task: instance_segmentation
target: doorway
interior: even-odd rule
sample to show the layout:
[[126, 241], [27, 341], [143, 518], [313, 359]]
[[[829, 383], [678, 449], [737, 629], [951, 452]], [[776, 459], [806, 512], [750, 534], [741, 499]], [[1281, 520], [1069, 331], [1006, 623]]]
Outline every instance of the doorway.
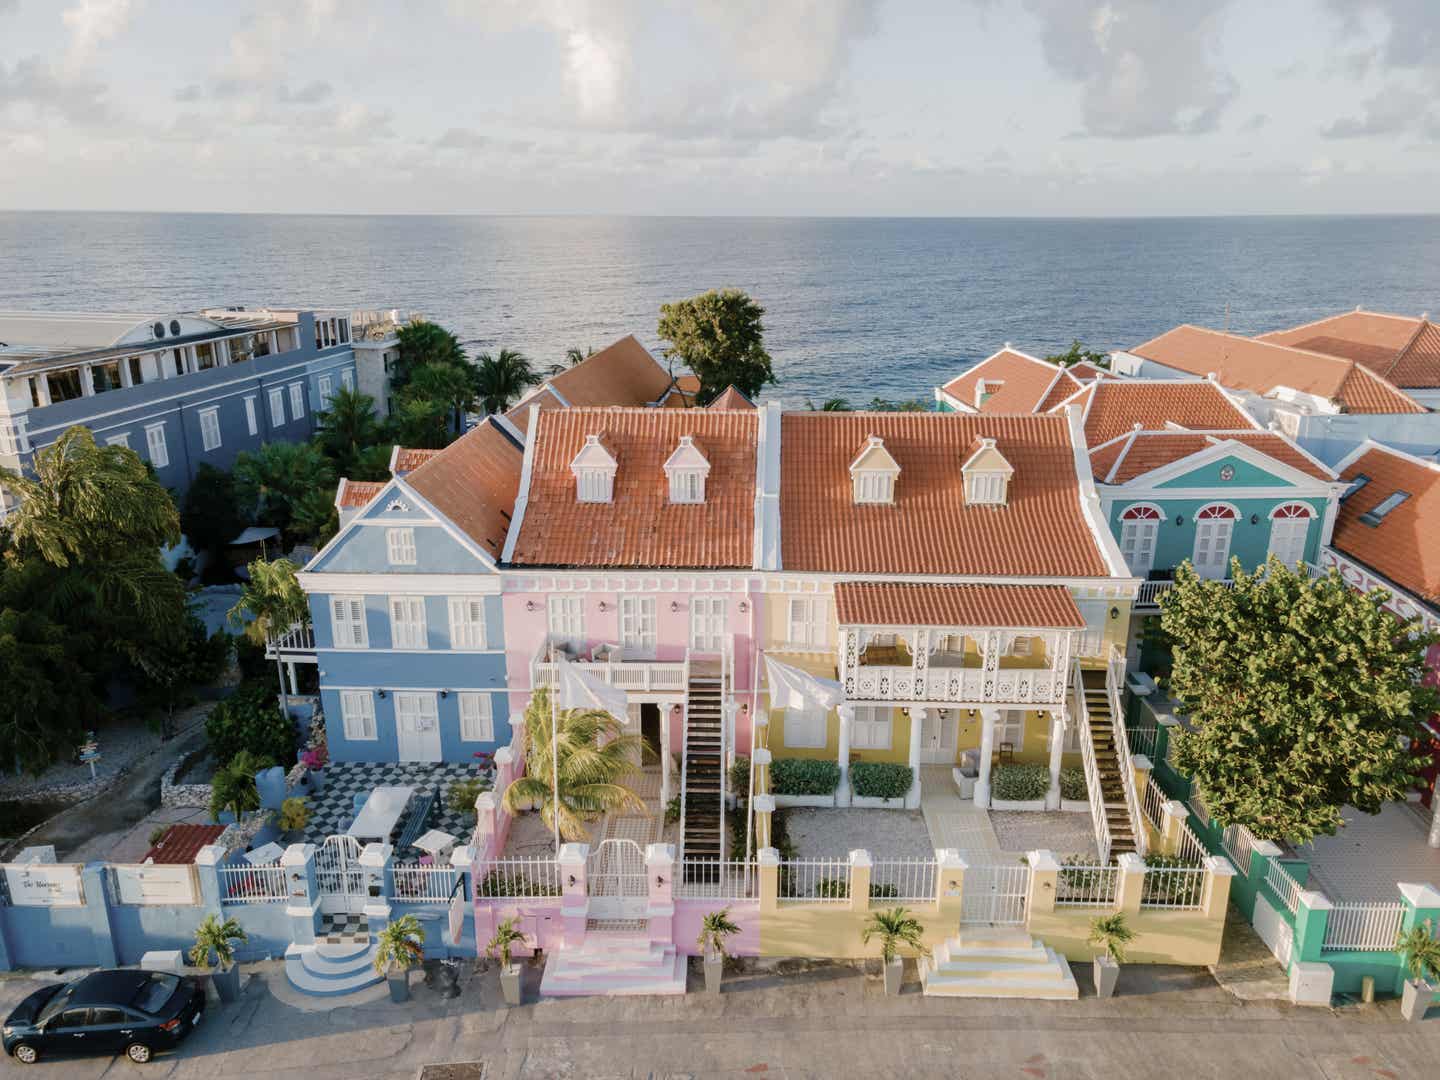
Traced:
[[955, 759], [957, 740], [958, 714], [955, 710], [928, 708], [922, 725], [921, 738], [921, 762], [928, 764], [952, 764]]
[[659, 705], [651, 702], [641, 703], [640, 710], [640, 732], [641, 736], [657, 761], [661, 752], [661, 714]]

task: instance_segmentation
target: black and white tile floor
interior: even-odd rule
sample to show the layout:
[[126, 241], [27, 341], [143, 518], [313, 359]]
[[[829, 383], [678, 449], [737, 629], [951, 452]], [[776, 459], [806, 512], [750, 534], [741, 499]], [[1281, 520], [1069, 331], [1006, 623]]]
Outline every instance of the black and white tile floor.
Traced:
[[[455, 784], [473, 779], [478, 775], [475, 765], [464, 763], [373, 763], [341, 762], [329, 764], [324, 771], [324, 790], [309, 796], [311, 815], [306, 828], [306, 841], [320, 846], [330, 836], [344, 833], [355, 817], [357, 794], [361, 804], [374, 788], [382, 786], [409, 785], [415, 789], [417, 798], [412, 801], [412, 809], [423, 791], [436, 794], [423, 829], [439, 829], [456, 837], [458, 845], [468, 843], [475, 828], [474, 808], [458, 813], [446, 805], [447, 792]], [[401, 818], [391, 838], [392, 842], [411, 824], [408, 810]], [[423, 853], [413, 849], [395, 853], [397, 858], [410, 862]]]
[[323, 915], [320, 933], [317, 937], [317, 943], [332, 945], [361, 944], [368, 942], [370, 937], [367, 918], [362, 914], [343, 914]]

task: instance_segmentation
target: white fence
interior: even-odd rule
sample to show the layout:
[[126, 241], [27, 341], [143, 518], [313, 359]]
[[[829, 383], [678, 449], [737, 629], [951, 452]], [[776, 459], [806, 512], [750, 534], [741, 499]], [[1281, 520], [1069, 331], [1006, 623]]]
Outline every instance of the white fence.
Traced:
[[236, 865], [218, 867], [221, 904], [258, 903], [279, 903], [288, 900], [284, 868], [279, 865], [261, 866]]
[[1274, 892], [1290, 912], [1296, 912], [1298, 905], [1298, 896], [1303, 887], [1284, 865], [1277, 860], [1272, 859], [1268, 867], [1266, 880]]
[[1404, 904], [1397, 902], [1385, 903], [1336, 903], [1329, 912], [1323, 946], [1323, 950], [1389, 951], [1394, 949], [1404, 911]]
[[1197, 818], [1208, 826], [1211, 821], [1211, 816], [1199, 788], [1192, 779], [1188, 805], [1191, 811]]
[[848, 858], [786, 860], [779, 865], [778, 901], [840, 903], [849, 902], [851, 865]]
[[1118, 888], [1118, 866], [1093, 866], [1063, 865], [1057, 878], [1056, 905], [1095, 906], [1113, 906]]
[[1147, 726], [1137, 726], [1128, 728], [1130, 747], [1133, 754], [1143, 754], [1153, 761], [1158, 729], [1157, 725], [1151, 724]]
[[1174, 854], [1185, 861], [1201, 863], [1210, 853], [1187, 822], [1181, 822], [1180, 827], [1180, 842]]
[[396, 866], [392, 868], [393, 881], [392, 900], [402, 903], [438, 903], [448, 901], [455, 884], [457, 872], [454, 867], [410, 866]]
[[872, 899], [891, 899], [913, 902], [930, 902], [936, 899], [936, 878], [937, 862], [931, 858], [874, 860], [872, 867], [870, 893]]
[[1249, 875], [1256, 839], [1249, 829], [1242, 825], [1232, 824], [1224, 829], [1221, 839], [1222, 846], [1241, 875]]
[[700, 860], [684, 860], [675, 881], [674, 895], [684, 898], [699, 898], [723, 900], [736, 900], [758, 897], [758, 866], [755, 862]]
[[530, 899], [548, 897], [559, 897], [562, 893], [559, 865], [552, 857], [516, 857], [492, 861], [475, 884], [476, 896], [482, 898]]
[[979, 864], [966, 869], [963, 882], [961, 922], [1004, 925], [1019, 925], [1024, 923], [1031, 875], [1030, 867], [1022, 865]]
[[1143, 794], [1142, 808], [1146, 817], [1154, 828], [1158, 831], [1163, 831], [1164, 823], [1163, 807], [1170, 800], [1151, 775]]
[[1164, 866], [1146, 869], [1141, 890], [1141, 908], [1196, 909], [1201, 908], [1206, 872], [1205, 867]]

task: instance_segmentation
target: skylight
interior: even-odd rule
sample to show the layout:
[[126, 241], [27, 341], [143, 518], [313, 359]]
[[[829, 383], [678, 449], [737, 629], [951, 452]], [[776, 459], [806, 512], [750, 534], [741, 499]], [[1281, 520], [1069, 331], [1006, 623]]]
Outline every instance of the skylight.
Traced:
[[1340, 502], [1343, 502], [1362, 489], [1365, 485], [1369, 483], [1371, 478], [1367, 475], [1362, 473], [1356, 475], [1347, 489], [1341, 496]]
[[1410, 493], [1403, 491], [1396, 491], [1384, 499], [1372, 509], [1360, 515], [1359, 521], [1371, 526], [1378, 526], [1387, 515], [1410, 497]]

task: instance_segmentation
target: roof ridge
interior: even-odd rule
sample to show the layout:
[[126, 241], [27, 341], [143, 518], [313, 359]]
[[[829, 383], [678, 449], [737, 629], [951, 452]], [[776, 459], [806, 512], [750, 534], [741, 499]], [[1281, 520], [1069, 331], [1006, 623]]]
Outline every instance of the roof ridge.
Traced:
[[1134, 347], [1133, 351], [1143, 349], [1178, 329], [1188, 329], [1222, 338], [1279, 349], [1328, 362], [1351, 366], [1355, 365], [1355, 361], [1281, 343], [1210, 328], [1187, 323], [1182, 323], [1168, 331]]
[[1417, 322], [1416, 328], [1407, 341], [1394, 356], [1384, 374], [1386, 378], [1390, 375], [1416, 344], [1425, 333], [1428, 326], [1432, 325], [1428, 318], [1419, 318]]

